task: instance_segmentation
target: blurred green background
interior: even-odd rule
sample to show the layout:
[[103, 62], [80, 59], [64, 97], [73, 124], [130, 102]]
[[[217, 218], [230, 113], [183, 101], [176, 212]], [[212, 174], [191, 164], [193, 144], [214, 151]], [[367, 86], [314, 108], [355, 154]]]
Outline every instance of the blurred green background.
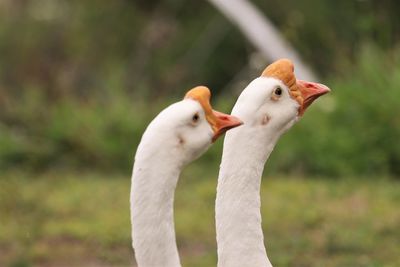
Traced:
[[[129, 200], [130, 177], [135, 149], [146, 126], [164, 107], [182, 98], [187, 90], [200, 84], [209, 86], [213, 93], [213, 107], [228, 113], [245, 85], [260, 74], [268, 63], [238, 29], [207, 1], [161, 0], [156, 1], [100, 0], [0, 0], [0, 266], [130, 266], [135, 263], [130, 243]], [[269, 258], [275, 266], [400, 266], [400, 208], [400, 142], [400, 2], [392, 0], [324, 0], [272, 1], [252, 0], [262, 13], [270, 19], [282, 35], [332, 91], [312, 106], [302, 120], [282, 137], [267, 164], [263, 184], [263, 223]], [[213, 214], [216, 182], [222, 147], [220, 139], [204, 156], [185, 170], [178, 185], [175, 212], [178, 245], [184, 266], [216, 266], [216, 250]]]

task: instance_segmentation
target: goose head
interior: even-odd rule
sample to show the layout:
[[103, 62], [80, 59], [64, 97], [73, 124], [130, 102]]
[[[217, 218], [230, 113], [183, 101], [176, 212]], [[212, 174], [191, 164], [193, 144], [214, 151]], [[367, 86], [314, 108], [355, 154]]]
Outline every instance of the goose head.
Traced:
[[271, 64], [263, 71], [262, 75], [254, 80], [247, 86], [239, 97], [232, 113], [233, 114], [241, 117], [247, 127], [257, 126], [266, 127], [277, 132], [283, 132], [290, 128], [305, 112], [310, 105], [319, 97], [331, 91], [327, 86], [317, 83], [304, 81], [296, 79], [294, 72], [294, 65], [289, 59], [281, 59]]
[[241, 125], [242, 121], [236, 117], [212, 109], [210, 102], [211, 94], [209, 89], [204, 86], [198, 86], [188, 91], [183, 100], [173, 104], [165, 109], [150, 123], [143, 136], [142, 141], [146, 140], [154, 147], [156, 152], [164, 148], [169, 151], [169, 156], [174, 156], [178, 155], [183, 157], [185, 164], [195, 159], [205, 152], [214, 141], [228, 130]]

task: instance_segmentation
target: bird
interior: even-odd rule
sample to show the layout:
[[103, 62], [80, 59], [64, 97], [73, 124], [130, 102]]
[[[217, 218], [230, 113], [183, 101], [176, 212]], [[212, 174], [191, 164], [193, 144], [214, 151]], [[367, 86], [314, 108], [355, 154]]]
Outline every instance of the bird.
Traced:
[[187, 91], [184, 99], [169, 106], [160, 112], [150, 123], [146, 129], [137, 148], [135, 156], [131, 182], [130, 205], [132, 233], [132, 243], [138, 267], [177, 267], [181, 266], [176, 243], [173, 214], [174, 193], [180, 173], [183, 167], [203, 154], [217, 138], [230, 129], [241, 125], [242, 121], [236, 117], [213, 110], [210, 104], [211, 91], [204, 86], [199, 86]]
[[218, 180], [215, 211], [218, 260], [218, 267], [267, 267], [272, 266], [265, 249], [263, 233], [261, 224], [260, 201], [260, 188], [262, 173], [267, 160], [279, 138], [297, 122], [314, 100], [330, 91], [326, 85], [296, 79], [294, 72], [294, 64], [288, 59], [280, 59], [267, 66], [260, 77], [256, 78], [243, 90], [233, 108], [231, 114], [240, 117], [244, 122], [243, 126], [229, 131], [225, 136]]

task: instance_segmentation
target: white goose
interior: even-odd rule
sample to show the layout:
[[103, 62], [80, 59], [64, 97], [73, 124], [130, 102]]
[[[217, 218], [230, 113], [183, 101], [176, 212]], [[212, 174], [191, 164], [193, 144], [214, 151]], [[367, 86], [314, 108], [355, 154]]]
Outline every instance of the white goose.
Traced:
[[243, 121], [244, 125], [227, 133], [224, 142], [223, 154], [218, 181], [216, 204], [216, 225], [218, 252], [218, 267], [263, 267], [272, 266], [267, 256], [264, 244], [260, 210], [260, 185], [264, 165], [280, 136], [294, 124], [312, 102], [320, 96], [330, 91], [328, 87], [320, 84], [296, 80], [293, 65], [289, 60], [283, 59], [275, 62], [267, 67], [259, 78], [252, 81], [244, 90], [239, 97], [232, 111], [232, 115], [240, 117]]
[[210, 91], [205, 87], [200, 86], [189, 91], [183, 100], [171, 105], [162, 111], [149, 125], [143, 135], [135, 156], [135, 161], [133, 169], [130, 200], [131, 206], [132, 242], [138, 266], [145, 267], [181, 267], [176, 244], [173, 216], [173, 207], [174, 193], [180, 172], [185, 165], [199, 157], [212, 143], [219, 136], [229, 129], [241, 125], [241, 121], [235, 117], [212, 110], [210, 103]]

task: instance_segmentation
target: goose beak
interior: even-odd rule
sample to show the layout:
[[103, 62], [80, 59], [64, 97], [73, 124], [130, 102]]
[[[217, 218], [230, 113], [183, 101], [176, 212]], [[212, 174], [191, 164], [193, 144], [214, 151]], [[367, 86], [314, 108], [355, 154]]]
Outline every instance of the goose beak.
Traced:
[[218, 137], [222, 135], [227, 131], [231, 129], [239, 126], [243, 124], [243, 122], [238, 118], [234, 116], [230, 115], [214, 110], [211, 110], [215, 118], [215, 122], [213, 123], [212, 127], [214, 131], [214, 135], [211, 142], [215, 142], [218, 138]]
[[220, 136], [230, 129], [241, 125], [244, 123], [236, 117], [213, 110], [210, 103], [211, 92], [207, 87], [203, 86], [198, 86], [186, 92], [185, 99], [189, 98], [199, 102], [199, 103], [203, 108], [205, 113], [206, 119], [210, 125], [214, 133], [212, 138], [212, 142], [215, 142], [219, 136]]
[[307, 108], [318, 98], [323, 95], [331, 91], [330, 90], [327, 86], [326, 86], [322, 84], [304, 81], [302, 80], [297, 80], [297, 84], [298, 88], [299, 89], [303, 99], [303, 102], [300, 107], [299, 111], [299, 115], [302, 116]]

